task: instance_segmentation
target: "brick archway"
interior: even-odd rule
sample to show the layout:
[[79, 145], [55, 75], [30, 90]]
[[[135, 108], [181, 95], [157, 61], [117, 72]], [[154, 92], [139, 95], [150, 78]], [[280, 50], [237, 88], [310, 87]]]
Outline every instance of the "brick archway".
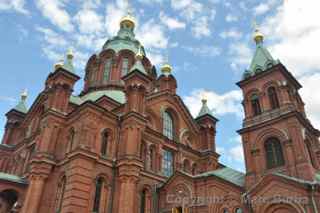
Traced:
[[285, 204], [276, 204], [274, 205], [273, 205], [268, 208], [267, 209], [266, 213], [299, 213], [299, 211], [298, 211], [293, 207], [289, 205]]

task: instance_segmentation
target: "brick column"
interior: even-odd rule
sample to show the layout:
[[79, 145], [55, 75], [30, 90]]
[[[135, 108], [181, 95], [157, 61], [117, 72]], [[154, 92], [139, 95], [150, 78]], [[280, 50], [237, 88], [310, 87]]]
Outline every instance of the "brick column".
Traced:
[[137, 189], [138, 177], [134, 176], [124, 176], [120, 177], [120, 190], [119, 209], [119, 213], [136, 213], [137, 211]]
[[21, 213], [37, 213], [40, 203], [42, 196], [43, 190], [47, 176], [48, 175], [31, 175], [30, 179], [29, 177], [30, 182], [28, 190], [26, 195], [26, 199], [24, 202], [23, 209], [22, 207]]

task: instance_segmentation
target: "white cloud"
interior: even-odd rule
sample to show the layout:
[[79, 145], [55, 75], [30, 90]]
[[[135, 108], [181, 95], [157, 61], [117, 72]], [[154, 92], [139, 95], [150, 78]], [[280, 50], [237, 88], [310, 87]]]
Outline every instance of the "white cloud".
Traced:
[[228, 149], [228, 154], [229, 152], [231, 159], [232, 157], [232, 160], [240, 162], [244, 162], [244, 156], [243, 149], [242, 145], [237, 145], [233, 147], [229, 150]]
[[166, 16], [163, 12], [161, 12], [159, 17], [162, 23], [166, 25], [169, 29], [183, 29], [187, 26], [186, 25], [185, 23], [180, 21], [177, 19], [170, 17]]
[[30, 13], [25, 9], [25, 1], [23, 0], [1, 0], [0, 3], [0, 10], [14, 10], [18, 12], [26, 15]]
[[236, 29], [231, 29], [224, 31], [219, 34], [220, 37], [224, 39], [230, 38], [233, 39], [238, 39], [242, 38], [242, 34], [243, 36], [242, 32], [241, 32]]
[[229, 46], [229, 50], [228, 54], [230, 55], [230, 59], [229, 57], [231, 67], [234, 71], [243, 72], [248, 66], [253, 56], [253, 53], [246, 43], [242, 42], [234, 42], [236, 43], [231, 43]]
[[155, 20], [152, 19], [147, 22], [137, 29], [137, 37], [142, 44], [147, 48], [154, 48], [163, 49], [167, 47], [168, 45], [168, 39], [165, 33], [165, 30], [163, 26], [159, 24], [157, 24]]
[[232, 14], [227, 14], [225, 18], [226, 22], [234, 22], [238, 21], [238, 17]]
[[268, 0], [268, 1], [258, 4], [257, 6], [253, 8], [254, 12], [255, 15], [257, 16], [262, 15], [266, 13], [272, 9], [278, 2], [278, 0]]
[[193, 116], [197, 116], [200, 110], [202, 105], [201, 100], [204, 96], [207, 98], [208, 102], [208, 106], [212, 111], [213, 115], [217, 116], [221, 115], [232, 114], [239, 116], [237, 117], [242, 117], [242, 108], [241, 104], [242, 98], [242, 94], [240, 90], [234, 90], [223, 94], [219, 94], [213, 91], [207, 91], [203, 89], [196, 89], [188, 96], [183, 97], [183, 99], [188, 107]]
[[115, 35], [119, 29], [119, 24], [121, 19], [125, 14], [126, 9], [126, 5], [118, 1], [117, 0], [117, 4], [113, 4], [111, 3], [107, 5], [106, 10], [106, 19], [105, 17], [106, 28], [109, 35]]
[[10, 102], [13, 103], [18, 101], [14, 98], [6, 96], [0, 96], [0, 102]]
[[44, 41], [50, 46], [61, 47], [65, 48], [66, 47], [68, 43], [63, 36], [53, 31], [52, 29], [48, 28], [41, 27], [37, 27], [36, 30], [40, 32], [44, 35]]
[[199, 38], [206, 37], [211, 35], [211, 31], [209, 25], [209, 20], [207, 16], [203, 16], [197, 19], [192, 27], [192, 32], [195, 38]]
[[78, 12], [74, 19], [78, 25], [80, 32], [83, 33], [87, 34], [98, 33], [102, 31], [104, 26], [103, 25], [102, 17], [93, 10], [89, 9], [83, 9]]
[[183, 47], [183, 48], [190, 52], [194, 55], [196, 56], [207, 57], [213, 57], [217, 56], [221, 54], [221, 49], [217, 47], [213, 46], [211, 46], [205, 45], [207, 46], [193, 47], [187, 47], [189, 46]]
[[51, 21], [51, 23], [55, 25], [61, 29], [67, 32], [71, 32], [74, 28], [71, 22], [71, 20], [70, 16], [66, 10], [64, 8], [65, 6], [63, 2], [58, 0], [36, 0], [36, 4], [39, 10], [41, 11], [42, 15]]

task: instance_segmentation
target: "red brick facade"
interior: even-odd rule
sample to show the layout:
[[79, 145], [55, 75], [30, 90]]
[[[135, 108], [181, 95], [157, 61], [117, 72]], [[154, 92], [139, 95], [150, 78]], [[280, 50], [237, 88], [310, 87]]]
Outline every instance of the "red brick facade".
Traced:
[[[223, 213], [257, 212], [276, 213], [320, 213], [320, 187], [317, 173], [320, 169], [320, 144], [318, 138], [320, 134], [309, 122], [304, 111], [304, 104], [298, 92], [301, 86], [281, 63], [264, 72], [238, 83], [243, 92], [245, 117], [243, 127], [240, 131], [245, 155], [246, 173], [242, 174], [219, 163], [215, 145], [216, 120], [211, 114], [205, 114], [194, 119], [181, 99], [176, 93], [177, 83], [173, 75], [156, 75], [155, 69], [147, 58], [139, 59], [133, 50], [125, 49], [117, 51], [111, 48], [103, 50], [99, 55], [94, 55], [89, 59], [86, 69], [84, 88], [79, 97], [72, 96], [73, 87], [80, 77], [59, 65], [48, 77], [43, 90], [26, 113], [13, 109], [7, 113], [7, 121], [0, 151], [0, 213], [9, 211], [25, 213], [87, 213], [91, 212], [108, 213], [152, 213], [156, 212]], [[252, 94], [259, 98], [260, 110], [259, 115], [254, 115], [254, 105], [251, 100]], [[128, 59], [127, 73], [123, 75], [123, 59]], [[140, 61], [144, 69], [129, 70]], [[270, 86], [275, 89], [276, 97], [268, 93]], [[269, 146], [265, 144], [271, 137], [274, 143]], [[274, 159], [267, 157], [273, 154], [277, 154]], [[110, 68], [110, 72], [106, 75], [106, 67]], [[171, 128], [167, 134], [167, 124]], [[110, 58], [111, 64], [105, 65]], [[168, 171], [172, 177], [166, 177]]]

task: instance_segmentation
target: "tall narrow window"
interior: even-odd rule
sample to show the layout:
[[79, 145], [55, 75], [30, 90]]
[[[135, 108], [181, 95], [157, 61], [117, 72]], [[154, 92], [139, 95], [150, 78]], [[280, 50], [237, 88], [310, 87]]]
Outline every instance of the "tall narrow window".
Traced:
[[62, 208], [63, 199], [65, 190], [66, 183], [66, 179], [65, 176], [64, 176], [61, 181], [58, 185], [58, 188], [56, 196], [56, 212], [59, 213], [61, 212]]
[[284, 159], [282, 149], [280, 142], [277, 138], [269, 138], [265, 143], [265, 148], [267, 164], [267, 168], [269, 169], [277, 167], [285, 165], [284, 164]]
[[167, 137], [172, 140], [173, 138], [173, 120], [171, 116], [168, 112], [165, 111], [163, 115], [163, 134]]
[[164, 150], [163, 155], [162, 169], [163, 173], [166, 177], [170, 177], [173, 173], [173, 156], [171, 152], [169, 151]]
[[254, 116], [260, 115], [262, 113], [261, 108], [260, 102], [259, 100], [259, 96], [257, 95], [253, 95], [251, 98], [251, 103]]
[[127, 58], [123, 58], [122, 61], [122, 73], [121, 71], [123, 77], [125, 75], [128, 73], [129, 66], [128, 68], [129, 64], [129, 59]]
[[313, 158], [312, 152], [312, 148], [310, 143], [305, 144], [307, 145], [307, 149], [311, 163], [314, 168], [316, 168], [316, 166], [315, 162]]
[[155, 148], [156, 147], [152, 146], [150, 148], [150, 154], [149, 152], [150, 156], [150, 169], [151, 171], [155, 171], [155, 157], [156, 151], [155, 153]]
[[104, 131], [102, 135], [101, 148], [101, 154], [102, 156], [106, 156], [107, 155], [108, 143], [109, 136], [107, 132], [108, 131]]
[[111, 67], [112, 63], [112, 59], [110, 58], [108, 58], [105, 63], [104, 67], [103, 82], [108, 82], [110, 77]]
[[73, 149], [75, 136], [75, 132], [74, 129], [71, 129], [69, 133], [69, 144], [70, 142], [69, 147], [69, 151], [72, 151]]
[[141, 200], [140, 209], [140, 213], [147, 213], [145, 212], [146, 206], [146, 190], [143, 190], [141, 194]]
[[279, 101], [276, 90], [274, 87], [270, 87], [268, 90], [268, 94], [270, 103], [272, 109], [276, 109], [279, 108]]
[[237, 208], [235, 211], [235, 213], [242, 213], [242, 209], [241, 208]]
[[95, 195], [93, 209], [93, 213], [99, 213], [100, 205], [101, 196], [102, 192], [103, 182], [103, 178], [99, 177], [96, 182], [96, 186]]

